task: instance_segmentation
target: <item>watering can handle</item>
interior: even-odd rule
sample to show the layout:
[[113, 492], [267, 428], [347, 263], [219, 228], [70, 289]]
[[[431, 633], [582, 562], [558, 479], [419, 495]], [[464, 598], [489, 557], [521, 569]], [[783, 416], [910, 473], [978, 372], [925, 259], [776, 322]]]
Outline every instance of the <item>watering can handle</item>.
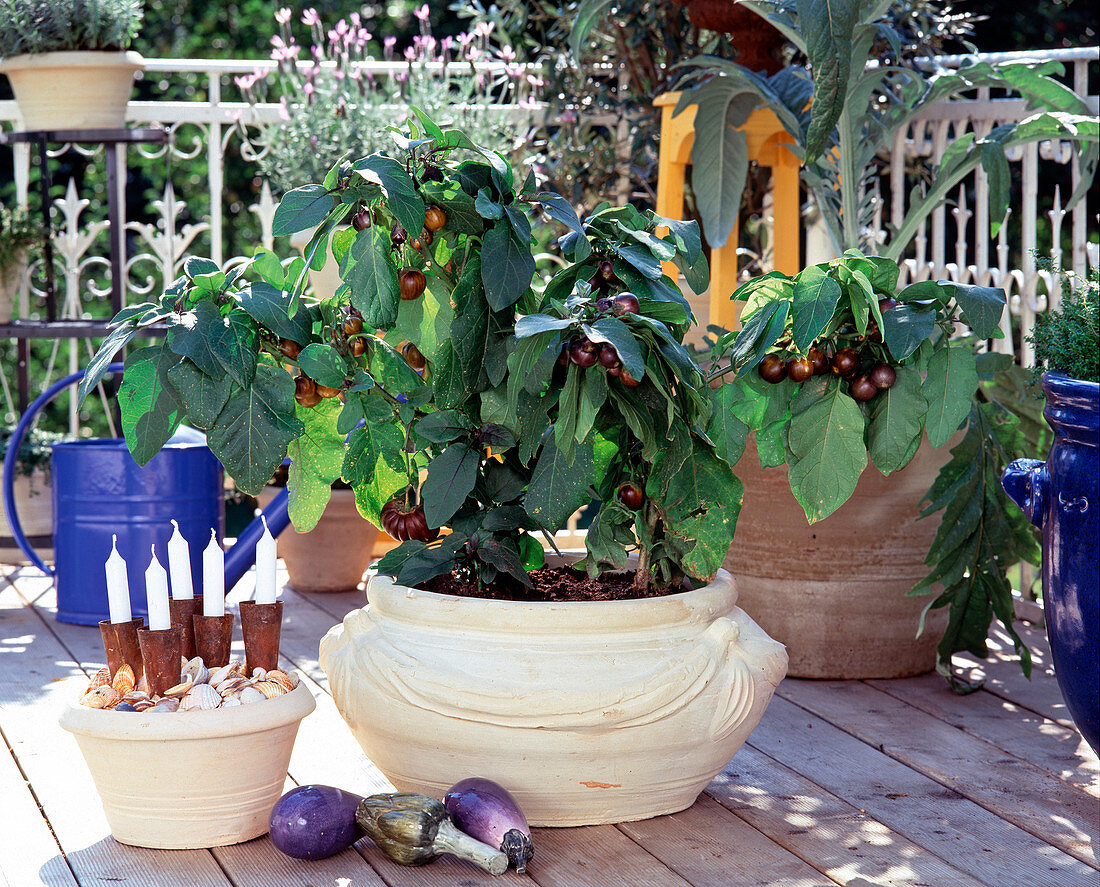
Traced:
[[[80, 382], [84, 377], [84, 372], [80, 371], [64, 377], [56, 382], [35, 399], [20, 419], [12, 434], [4, 461], [3, 472], [3, 504], [13, 537], [19, 547], [29, 560], [40, 570], [50, 576], [54, 575], [54, 569], [46, 564], [30, 544], [23, 532], [20, 520], [17, 513], [14, 495], [14, 481], [16, 470], [17, 455], [22, 441], [38, 413], [56, 396], [65, 389]], [[123, 362], [109, 364], [106, 372], [114, 373], [123, 371]]]
[[[51, 386], [32, 402], [15, 427], [4, 459], [2, 492], [4, 509], [15, 541], [31, 563], [47, 575], [54, 576], [55, 570], [44, 562], [25, 536], [17, 513], [14, 495], [14, 483], [17, 454], [22, 441], [38, 413], [61, 391], [80, 382], [85, 377], [82, 371], [63, 377]], [[226, 590], [230, 591], [252, 563], [246, 555], [250, 551], [254, 554], [255, 544], [263, 533], [263, 527], [259, 519], [254, 519], [242, 533], [228, 555], [226, 561]], [[289, 524], [288, 507], [288, 490], [283, 488], [263, 513], [272, 534], [276, 536]], [[118, 362], [109, 365], [106, 372], [111, 373], [121, 372], [125, 364]]]

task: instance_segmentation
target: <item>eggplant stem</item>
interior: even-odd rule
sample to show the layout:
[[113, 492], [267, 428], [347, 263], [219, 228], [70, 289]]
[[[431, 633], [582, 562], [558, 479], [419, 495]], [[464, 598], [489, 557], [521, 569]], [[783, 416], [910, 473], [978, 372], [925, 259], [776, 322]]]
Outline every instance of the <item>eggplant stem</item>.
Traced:
[[493, 875], [501, 875], [507, 870], [509, 861], [506, 855], [458, 830], [450, 821], [445, 819], [440, 823], [438, 831], [432, 845], [433, 852], [439, 853], [446, 852], [471, 862]]

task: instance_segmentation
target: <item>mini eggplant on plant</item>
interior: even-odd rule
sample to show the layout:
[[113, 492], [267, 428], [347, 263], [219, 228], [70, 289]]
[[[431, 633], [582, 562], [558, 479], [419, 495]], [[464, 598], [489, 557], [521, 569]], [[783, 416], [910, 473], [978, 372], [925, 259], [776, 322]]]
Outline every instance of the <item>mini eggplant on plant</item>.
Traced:
[[534, 855], [534, 847], [528, 823], [513, 796], [499, 784], [486, 778], [472, 777], [460, 781], [449, 789], [444, 798], [445, 808], [459, 829], [477, 839], [504, 852], [519, 874], [525, 873], [527, 864]]
[[356, 822], [390, 859], [399, 864], [410, 866], [424, 865], [445, 852], [474, 863], [491, 874], [500, 875], [506, 871], [509, 861], [506, 854], [458, 830], [449, 818], [444, 804], [426, 795], [407, 793], [369, 795], [358, 804]]

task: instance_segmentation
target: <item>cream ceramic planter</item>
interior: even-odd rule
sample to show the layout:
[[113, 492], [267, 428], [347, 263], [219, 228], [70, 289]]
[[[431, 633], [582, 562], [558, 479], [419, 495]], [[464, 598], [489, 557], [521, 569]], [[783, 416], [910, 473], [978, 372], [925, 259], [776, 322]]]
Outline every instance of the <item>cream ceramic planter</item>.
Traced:
[[872, 467], [864, 471], [851, 498], [831, 516], [810, 526], [791, 492], [786, 468], [761, 469], [753, 439], [734, 470], [746, 488], [735, 539], [724, 563], [735, 577], [743, 604], [758, 617], [764, 629], [788, 647], [791, 677], [830, 679], [898, 678], [929, 672], [935, 665], [936, 647], [946, 625], [947, 610], [929, 611], [922, 636], [916, 637], [920, 616], [931, 597], [906, 597], [906, 593], [929, 572], [924, 560], [939, 525], [939, 515], [918, 521], [921, 500], [948, 457], [948, 447], [934, 449], [925, 442], [907, 467], [885, 478]]
[[532, 825], [569, 826], [637, 820], [685, 809], [736, 752], [759, 721], [786, 668], [787, 654], [739, 607], [732, 577], [724, 571], [706, 588], [660, 598], [611, 602], [527, 603], [456, 597], [397, 586], [389, 577], [373, 576], [367, 588], [368, 606], [351, 613], [321, 641], [320, 658], [337, 705], [367, 755], [399, 789], [441, 796], [456, 780], [475, 775], [494, 779], [513, 793]]
[[134, 51], [120, 52], [84, 51], [80, 52], [56, 52], [9, 57], [0, 62], [0, 73], [6, 74], [12, 86], [22, 119], [22, 128], [28, 130], [118, 129], [123, 127], [135, 73], [144, 67], [144, 59]]
[[[289, 585], [300, 592], [340, 592], [358, 588], [373, 556], [380, 531], [358, 513], [353, 490], [335, 489], [316, 527], [311, 531], [298, 534], [291, 525], [280, 535], [277, 542], [278, 556], [283, 559], [288, 572]], [[274, 487], [266, 487], [257, 501], [265, 508], [278, 490]]]
[[[14, 479], [13, 489], [16, 506], [24, 534], [46, 561], [52, 560], [52, 537], [53, 521], [52, 498], [49, 477], [43, 469], [37, 468], [28, 476], [21, 474]], [[0, 502], [0, 562], [15, 563], [28, 563], [15, 542], [6, 515]]]
[[270, 810], [283, 791], [287, 769], [300, 720], [315, 709], [314, 697], [303, 683], [288, 694], [270, 700], [227, 709], [155, 714], [90, 709], [73, 703], [60, 717], [60, 726], [74, 734], [95, 783], [113, 836], [122, 843], [160, 849], [199, 849], [243, 842], [267, 833]]

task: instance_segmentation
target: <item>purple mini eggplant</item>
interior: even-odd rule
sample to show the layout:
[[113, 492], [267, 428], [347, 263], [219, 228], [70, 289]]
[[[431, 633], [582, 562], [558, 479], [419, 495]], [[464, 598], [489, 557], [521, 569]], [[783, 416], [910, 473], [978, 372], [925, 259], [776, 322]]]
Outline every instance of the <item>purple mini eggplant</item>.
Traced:
[[485, 778], [474, 777], [461, 780], [445, 793], [444, 803], [447, 811], [458, 828], [473, 837], [504, 852], [518, 873], [523, 873], [534, 852], [530, 830], [524, 815], [512, 795], [498, 783]]
[[270, 836], [276, 847], [286, 855], [301, 859], [321, 859], [331, 856], [352, 845], [362, 834], [355, 820], [357, 806], [364, 799], [360, 796], [327, 785], [303, 785], [291, 790], [282, 796], [272, 809], [269, 821]]

